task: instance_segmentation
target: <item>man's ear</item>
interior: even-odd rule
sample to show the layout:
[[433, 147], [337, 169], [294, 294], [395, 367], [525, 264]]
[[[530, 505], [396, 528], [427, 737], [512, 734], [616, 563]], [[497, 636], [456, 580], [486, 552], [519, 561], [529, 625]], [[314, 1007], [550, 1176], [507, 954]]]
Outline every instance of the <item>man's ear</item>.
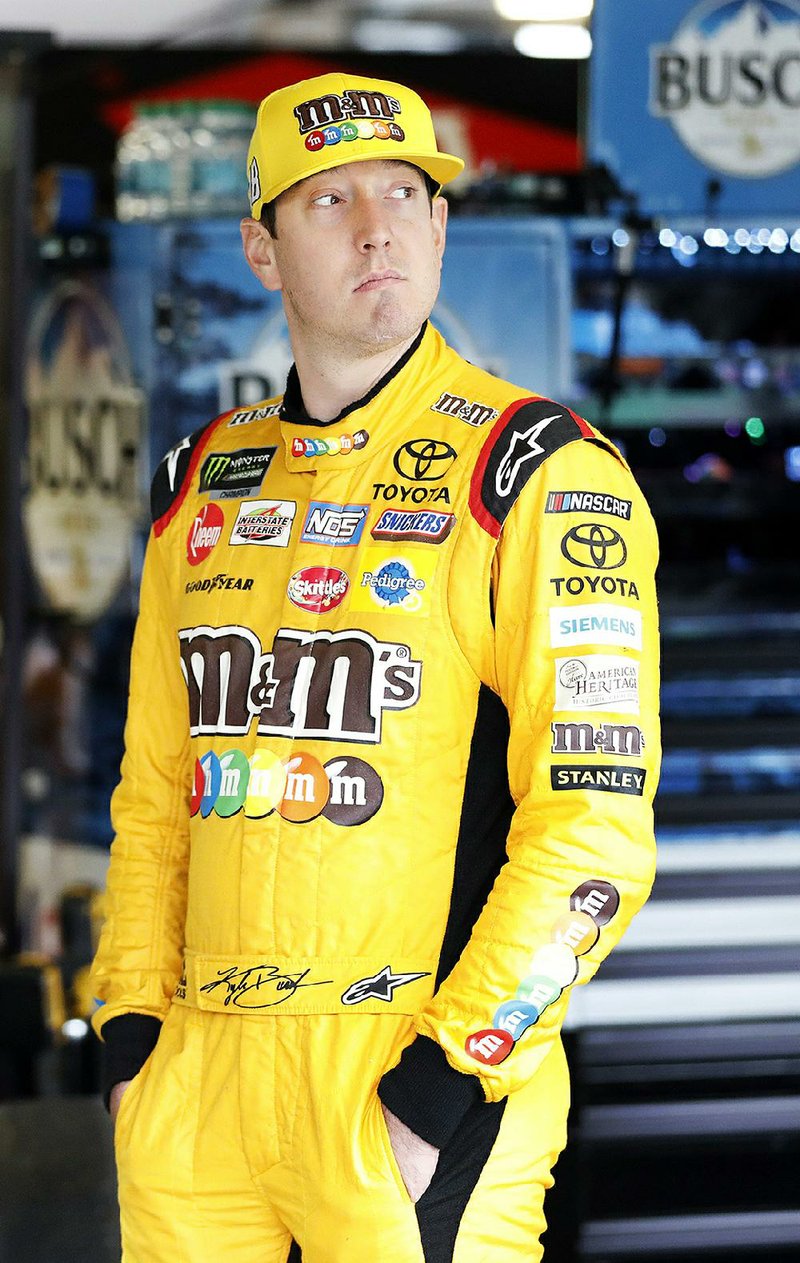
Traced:
[[448, 204], [442, 196], [437, 196], [432, 203], [431, 212], [433, 224], [433, 236], [435, 249], [441, 261], [445, 247], [448, 212]]
[[244, 217], [240, 225], [244, 254], [251, 270], [266, 290], [276, 292], [282, 290], [282, 283], [275, 255], [274, 241], [265, 226], [251, 217]]

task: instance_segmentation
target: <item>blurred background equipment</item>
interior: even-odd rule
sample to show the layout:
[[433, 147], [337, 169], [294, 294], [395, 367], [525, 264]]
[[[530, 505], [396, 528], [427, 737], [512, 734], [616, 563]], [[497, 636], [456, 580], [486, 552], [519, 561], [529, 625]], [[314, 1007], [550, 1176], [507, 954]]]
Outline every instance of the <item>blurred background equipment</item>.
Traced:
[[281, 390], [292, 357], [279, 302], [257, 285], [241, 259], [237, 219], [246, 212], [245, 151], [256, 103], [277, 86], [339, 67], [410, 83], [430, 101], [441, 146], [466, 157], [466, 170], [450, 191], [450, 238], [435, 323], [464, 356], [583, 413], [621, 446], [653, 508], [661, 540], [664, 766], [656, 812], [661, 856], [653, 897], [597, 979], [572, 997], [566, 1040], [573, 1071], [572, 1143], [559, 1163], [546, 1244], [549, 1263], [657, 1259], [665, 1263], [787, 1263], [800, 1257], [800, 656], [800, 319], [796, 297], [800, 272], [800, 2], [781, 0], [434, 0], [422, 7], [388, 0], [182, 0], [105, 5], [29, 0], [24, 12], [0, 6], [0, 437], [5, 475], [0, 563], [0, 937], [0, 1258], [118, 1259], [109, 1131], [94, 1092], [97, 1048], [89, 1034], [88, 968], [102, 915], [102, 890], [111, 830], [107, 803], [118, 774], [149, 475], [166, 448], [223, 409], [245, 407]]

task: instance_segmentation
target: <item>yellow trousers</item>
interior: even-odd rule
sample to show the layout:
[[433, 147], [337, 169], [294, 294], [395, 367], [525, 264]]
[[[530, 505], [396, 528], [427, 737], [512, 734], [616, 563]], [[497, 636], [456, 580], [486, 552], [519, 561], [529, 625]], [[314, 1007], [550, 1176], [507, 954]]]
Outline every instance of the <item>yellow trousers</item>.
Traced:
[[379, 1078], [407, 1040], [411, 1019], [401, 1015], [246, 1015], [208, 1012], [172, 1005], [153, 1053], [124, 1095], [115, 1128], [124, 1263], [285, 1263], [293, 1239], [300, 1243], [304, 1263], [533, 1263], [542, 1257], [543, 1202], [552, 1166], [564, 1144], [569, 1081], [562, 1049], [558, 1044], [529, 1084], [504, 1102], [474, 1105], [441, 1155], [432, 1184], [415, 1206], [410, 1199], [394, 1157], [376, 1091]]

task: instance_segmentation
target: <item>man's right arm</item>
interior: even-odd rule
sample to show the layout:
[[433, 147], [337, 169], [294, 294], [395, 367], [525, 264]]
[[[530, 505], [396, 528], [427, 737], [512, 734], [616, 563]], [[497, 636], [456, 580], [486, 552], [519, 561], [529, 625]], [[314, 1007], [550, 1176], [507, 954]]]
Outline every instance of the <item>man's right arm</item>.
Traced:
[[93, 1018], [93, 1026], [104, 1042], [103, 1093], [107, 1102], [113, 1085], [129, 1080], [137, 1073], [154, 1046], [180, 975], [185, 925], [191, 773], [187, 693], [181, 670], [176, 630], [171, 615], [174, 603], [167, 567], [169, 563], [168, 543], [173, 532], [168, 530], [158, 538], [151, 534], [144, 566], [139, 614], [132, 651], [130, 692], [121, 780], [112, 800], [113, 841], [107, 887], [107, 916], [92, 970], [94, 992], [100, 1005]]

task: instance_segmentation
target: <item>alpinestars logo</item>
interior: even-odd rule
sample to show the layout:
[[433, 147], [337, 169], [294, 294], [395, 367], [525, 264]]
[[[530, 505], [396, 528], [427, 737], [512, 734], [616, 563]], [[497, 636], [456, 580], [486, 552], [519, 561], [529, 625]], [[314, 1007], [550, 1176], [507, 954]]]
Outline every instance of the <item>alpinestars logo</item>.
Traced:
[[370, 999], [378, 999], [390, 1003], [397, 988], [430, 975], [424, 972], [394, 974], [388, 964], [376, 974], [354, 982], [341, 996], [342, 1004], [355, 1005]]
[[409, 709], [419, 700], [422, 662], [412, 659], [409, 645], [382, 641], [361, 630], [306, 632], [284, 627], [277, 631], [270, 650], [264, 653], [259, 638], [250, 629], [236, 625], [217, 627], [204, 625], [179, 631], [182, 671], [188, 687], [190, 734], [245, 734], [256, 717], [258, 734], [380, 743], [383, 711]]
[[504, 497], [509, 494], [521, 469], [527, 462], [544, 453], [545, 449], [538, 441], [540, 435], [552, 421], [557, 420], [561, 414], [555, 414], [537, 421], [525, 431], [513, 434], [508, 450], [498, 465], [495, 477], [495, 489], [498, 496]]

